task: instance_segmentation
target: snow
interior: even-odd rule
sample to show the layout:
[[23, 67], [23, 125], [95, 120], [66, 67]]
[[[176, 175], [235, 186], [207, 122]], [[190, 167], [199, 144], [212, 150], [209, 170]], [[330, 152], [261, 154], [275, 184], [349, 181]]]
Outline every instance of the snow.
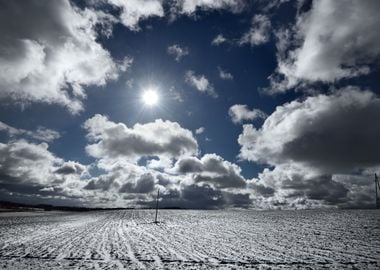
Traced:
[[268, 269], [322, 269], [338, 269], [345, 268], [380, 269], [380, 210], [326, 210], [280, 211], [229, 210], [211, 211], [181, 210], [161, 210], [159, 214], [160, 224], [153, 224], [154, 210], [121, 210], [119, 211], [102, 211], [81, 213], [63, 212], [14, 213], [0, 213], [0, 269], [189, 269], [236, 269], [245, 268]]

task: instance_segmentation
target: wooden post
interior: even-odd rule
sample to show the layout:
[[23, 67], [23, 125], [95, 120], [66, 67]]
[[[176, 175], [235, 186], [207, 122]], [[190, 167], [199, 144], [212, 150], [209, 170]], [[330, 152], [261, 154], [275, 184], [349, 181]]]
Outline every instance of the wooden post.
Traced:
[[154, 223], [158, 224], [156, 223], [158, 223], [157, 219], [158, 213], [159, 197], [159, 189], [158, 189], [156, 202], [156, 206], [155, 219]]
[[376, 208], [379, 208], [379, 202], [378, 193], [378, 189], [380, 189], [379, 179], [378, 178], [376, 172], [375, 174], [375, 188], [376, 204]]

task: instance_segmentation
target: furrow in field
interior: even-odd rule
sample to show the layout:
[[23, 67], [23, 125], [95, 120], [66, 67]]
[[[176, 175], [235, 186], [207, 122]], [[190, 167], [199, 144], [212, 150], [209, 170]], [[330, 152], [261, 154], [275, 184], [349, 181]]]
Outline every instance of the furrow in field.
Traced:
[[190, 268], [194, 269], [231, 268], [319, 268], [337, 269], [342, 268], [355, 268], [376, 269], [380, 267], [380, 212], [372, 211], [274, 211], [261, 212], [253, 211], [185, 211], [161, 210], [159, 214], [160, 224], [153, 224], [154, 210], [127, 210], [125, 211], [104, 211], [85, 213], [39, 213], [31, 215], [26, 214], [9, 216], [0, 216], [0, 268], [11, 269], [153, 269], [179, 269]]

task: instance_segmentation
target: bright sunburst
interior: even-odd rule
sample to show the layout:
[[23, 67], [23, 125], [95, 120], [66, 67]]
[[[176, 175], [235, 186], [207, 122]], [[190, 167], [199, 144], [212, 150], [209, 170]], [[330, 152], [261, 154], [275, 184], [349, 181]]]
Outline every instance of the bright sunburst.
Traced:
[[159, 101], [159, 96], [157, 92], [158, 91], [152, 90], [154, 89], [149, 89], [144, 92], [142, 98], [143, 102], [147, 105], [152, 106], [156, 105]]

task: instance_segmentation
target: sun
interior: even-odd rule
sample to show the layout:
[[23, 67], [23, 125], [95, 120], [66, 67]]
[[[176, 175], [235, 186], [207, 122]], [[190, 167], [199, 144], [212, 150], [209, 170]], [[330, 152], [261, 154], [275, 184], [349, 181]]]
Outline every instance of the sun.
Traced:
[[149, 89], [145, 91], [144, 92], [142, 96], [143, 103], [150, 106], [152, 106], [156, 105], [159, 101], [159, 97], [158, 92], [152, 89]]

